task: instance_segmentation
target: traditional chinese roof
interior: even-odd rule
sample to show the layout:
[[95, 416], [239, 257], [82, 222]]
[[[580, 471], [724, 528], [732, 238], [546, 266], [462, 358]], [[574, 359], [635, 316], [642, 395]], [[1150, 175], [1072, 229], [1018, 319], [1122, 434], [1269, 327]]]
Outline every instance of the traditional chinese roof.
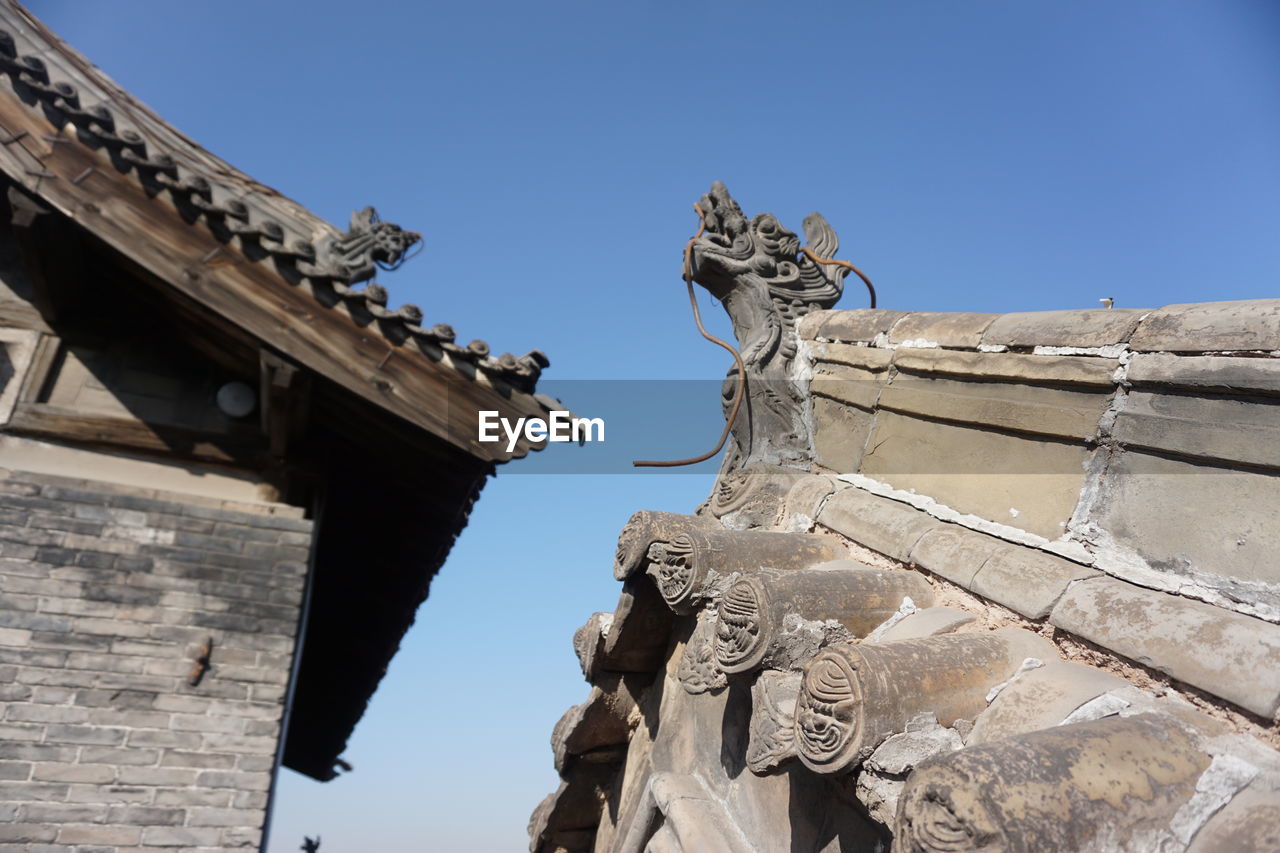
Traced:
[[[771, 850], [891, 849], [898, 851], [1154, 849], [1188, 851], [1276, 849], [1280, 780], [1280, 595], [1275, 508], [1279, 503], [1280, 300], [1002, 314], [829, 309], [839, 290], [805, 289], [797, 238], [766, 213], [749, 220], [719, 184], [700, 203], [705, 229], [692, 244], [692, 278], [726, 301], [741, 346], [753, 411], [736, 419], [734, 442], [710, 497], [693, 515], [639, 510], [621, 530], [613, 569], [623, 588], [614, 612], [592, 614], [572, 643], [591, 691], [553, 729], [551, 747], [561, 784], [532, 813], [530, 851]], [[835, 253], [834, 233], [809, 227], [810, 245]]]
[[[379, 267], [397, 267], [420, 245], [421, 236], [380, 220], [371, 207], [356, 212], [345, 232], [203, 149], [119, 86], [12, 0], [6, 0], [0, 15], [0, 70], [7, 84], [0, 99], [0, 173], [134, 261], [174, 291], [211, 310], [269, 346], [400, 417], [482, 457], [502, 461], [509, 457], [498, 444], [476, 444], [473, 407], [537, 414], [547, 408], [533, 397], [536, 380], [549, 361], [542, 352], [494, 355], [482, 339], [461, 345], [450, 325], [424, 325], [424, 311], [412, 304], [390, 308], [387, 289], [369, 281]], [[453, 388], [455, 406], [440, 405], [447, 388]], [[523, 456], [530, 448], [522, 443], [513, 455]]]

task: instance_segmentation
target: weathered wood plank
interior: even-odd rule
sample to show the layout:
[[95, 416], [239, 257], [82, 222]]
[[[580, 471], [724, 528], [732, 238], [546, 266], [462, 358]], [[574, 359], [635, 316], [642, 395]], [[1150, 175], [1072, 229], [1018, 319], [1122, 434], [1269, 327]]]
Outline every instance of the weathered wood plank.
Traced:
[[246, 465], [261, 459], [265, 453], [265, 442], [252, 440], [246, 436], [222, 436], [194, 430], [148, 424], [138, 419], [89, 415], [48, 405], [28, 402], [17, 405], [7, 428], [9, 432], [54, 439], [71, 443], [130, 449], [219, 463]]

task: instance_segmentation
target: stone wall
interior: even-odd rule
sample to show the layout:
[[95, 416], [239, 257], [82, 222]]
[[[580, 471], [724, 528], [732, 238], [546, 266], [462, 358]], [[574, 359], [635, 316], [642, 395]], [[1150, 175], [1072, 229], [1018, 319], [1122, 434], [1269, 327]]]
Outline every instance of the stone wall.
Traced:
[[191, 850], [255, 849], [261, 844], [304, 588], [313, 525], [295, 508], [274, 504], [239, 503], [5, 469], [0, 480], [0, 849], [77, 853], [181, 848]]

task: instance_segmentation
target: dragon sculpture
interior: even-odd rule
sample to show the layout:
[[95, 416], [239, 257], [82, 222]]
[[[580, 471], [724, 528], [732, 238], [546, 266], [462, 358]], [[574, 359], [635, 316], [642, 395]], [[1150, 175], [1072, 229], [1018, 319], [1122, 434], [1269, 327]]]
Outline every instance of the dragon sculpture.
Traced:
[[[798, 236], [783, 226], [773, 214], [762, 213], [749, 220], [723, 184], [717, 181], [698, 203], [703, 229], [691, 243], [686, 274], [721, 301], [732, 322], [746, 372], [746, 395], [733, 429], [733, 444], [721, 470], [727, 472], [754, 460], [784, 464], [808, 458], [808, 437], [804, 422], [804, 397], [794, 380], [793, 367], [798, 348], [796, 322], [810, 311], [832, 307], [842, 295], [846, 267], [816, 263], [801, 247]], [[832, 258], [838, 248], [838, 236], [824, 218], [816, 212], [804, 218], [805, 249], [822, 259]], [[726, 379], [723, 394], [727, 417], [737, 384], [736, 366]]]

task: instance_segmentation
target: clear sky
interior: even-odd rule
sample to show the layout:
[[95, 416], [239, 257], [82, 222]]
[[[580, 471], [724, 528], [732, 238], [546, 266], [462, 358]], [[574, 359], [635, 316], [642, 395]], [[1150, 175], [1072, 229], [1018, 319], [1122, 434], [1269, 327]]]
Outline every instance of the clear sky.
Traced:
[[[716, 2], [330, 2], [72, 2], [34, 2], [34, 12], [119, 82], [207, 148], [339, 225], [363, 204], [426, 236], [426, 252], [380, 282], [437, 321], [517, 355], [537, 346], [549, 354], [548, 388], [554, 380], [719, 379], [728, 357], [695, 335], [679, 275], [680, 250], [695, 226], [691, 205], [714, 179], [725, 181], [749, 215], [768, 209], [797, 232], [805, 214], [819, 209], [842, 236], [842, 253], [875, 280], [884, 308], [995, 312], [1090, 307], [1111, 296], [1119, 308], [1280, 295], [1280, 5], [1271, 0], [1006, 0], [796, 3]], [[570, 646], [571, 633], [595, 610], [613, 610], [618, 590], [609, 570], [616, 532], [635, 508], [691, 511], [709, 492], [710, 475], [668, 472], [645, 475], [525, 474], [516, 462], [491, 482], [347, 750], [354, 772], [325, 785], [283, 772], [270, 853], [296, 850], [304, 833], [323, 835], [322, 853], [523, 850], [528, 813], [556, 784], [548, 738], [557, 717], [587, 693]], [[700, 453], [717, 437], [715, 397], [707, 414], [655, 399], [675, 455]], [[623, 457], [652, 455], [643, 437], [620, 439]], [[704, 313], [722, 333], [728, 325], [704, 296]], [[866, 305], [854, 280], [842, 306]]]

